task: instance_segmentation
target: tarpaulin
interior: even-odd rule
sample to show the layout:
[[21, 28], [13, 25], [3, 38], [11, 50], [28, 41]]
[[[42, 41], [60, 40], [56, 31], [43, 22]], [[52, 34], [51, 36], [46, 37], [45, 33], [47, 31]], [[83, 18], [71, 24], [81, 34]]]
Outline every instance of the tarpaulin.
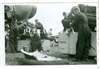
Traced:
[[27, 55], [31, 57], [34, 57], [36, 60], [41, 61], [58, 61], [63, 59], [55, 57], [47, 55], [46, 55], [42, 53], [37, 51], [33, 52], [27, 52], [22, 49], [21, 50], [22, 53]]

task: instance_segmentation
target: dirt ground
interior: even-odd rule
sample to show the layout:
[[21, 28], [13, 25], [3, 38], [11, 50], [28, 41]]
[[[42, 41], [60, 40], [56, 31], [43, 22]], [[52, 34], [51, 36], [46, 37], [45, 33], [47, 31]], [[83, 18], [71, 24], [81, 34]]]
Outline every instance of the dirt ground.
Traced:
[[[95, 59], [94, 61], [94, 57], [89, 57], [89, 60], [87, 61], [79, 61], [75, 62], [77, 61], [72, 61], [73, 58], [74, 60], [74, 55], [71, 55], [63, 54], [55, 52], [50, 51], [48, 52], [43, 52], [43, 54], [47, 54], [48, 55], [57, 57], [62, 58], [65, 60], [64, 62], [68, 62], [64, 64], [67, 65], [96, 65], [97, 63]], [[21, 62], [20, 62], [15, 58], [21, 58], [25, 59], [24, 55], [21, 53], [6, 53], [6, 65], [22, 65]], [[63, 63], [63, 61], [61, 62]]]

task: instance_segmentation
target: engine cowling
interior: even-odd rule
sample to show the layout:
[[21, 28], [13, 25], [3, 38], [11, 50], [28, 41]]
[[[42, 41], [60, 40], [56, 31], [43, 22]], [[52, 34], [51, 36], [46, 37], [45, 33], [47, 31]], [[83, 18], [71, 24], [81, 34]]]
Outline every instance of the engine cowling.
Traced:
[[29, 19], [33, 17], [36, 13], [37, 8], [35, 7], [37, 6], [29, 5], [22, 5], [24, 6], [19, 5], [15, 5], [14, 8], [15, 12], [14, 10], [15, 14], [15, 18], [17, 18], [19, 20]]
[[[7, 16], [8, 18], [11, 18], [13, 15], [17, 20], [26, 20], [32, 18], [36, 14], [36, 11], [37, 11], [37, 7], [33, 5], [13, 5], [12, 7], [9, 8], [12, 8], [9, 10], [5, 12], [7, 13]], [[11, 10], [11, 9], [13, 9]]]

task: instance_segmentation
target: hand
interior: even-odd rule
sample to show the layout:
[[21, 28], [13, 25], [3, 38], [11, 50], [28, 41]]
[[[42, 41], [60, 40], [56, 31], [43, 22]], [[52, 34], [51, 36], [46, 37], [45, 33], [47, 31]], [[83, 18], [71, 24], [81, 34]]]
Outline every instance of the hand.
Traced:
[[9, 38], [10, 37], [6, 36], [6, 39], [9, 40]]
[[70, 26], [72, 23], [73, 22], [70, 22]]
[[20, 39], [20, 37], [17, 37], [17, 39]]
[[26, 33], [23, 33], [24, 36]]

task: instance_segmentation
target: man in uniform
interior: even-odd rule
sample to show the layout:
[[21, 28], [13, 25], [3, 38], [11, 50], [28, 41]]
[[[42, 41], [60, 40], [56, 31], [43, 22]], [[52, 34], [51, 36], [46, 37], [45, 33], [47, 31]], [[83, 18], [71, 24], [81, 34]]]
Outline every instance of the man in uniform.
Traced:
[[33, 52], [37, 50], [40, 52], [42, 51], [42, 45], [41, 40], [38, 34], [37, 35], [37, 31], [34, 27], [32, 30], [31, 28], [30, 37], [30, 41], [31, 39], [30, 46], [31, 44], [29, 51], [29, 52]]
[[35, 27], [41, 31], [39, 32], [43, 32], [44, 28], [42, 24], [42, 23], [39, 22], [38, 19], [35, 20], [36, 24], [35, 22]]
[[63, 32], [67, 32], [65, 31], [70, 28], [68, 17], [69, 16], [65, 13], [67, 12], [63, 12], [64, 19], [61, 21], [63, 26], [64, 27]]
[[39, 22], [37, 18], [35, 21], [36, 22], [35, 25], [36, 29], [39, 29], [40, 31], [40, 37], [41, 39], [44, 38], [45, 34], [44, 33], [44, 28], [42, 24], [42, 23]]
[[51, 38], [52, 36], [52, 29], [50, 27], [50, 30], [48, 32], [48, 37]]
[[26, 27], [27, 27], [25, 22], [24, 24], [18, 25], [11, 29], [9, 33], [9, 45], [11, 49], [11, 52], [16, 53], [14, 52], [18, 52], [17, 47], [17, 38], [22, 35], [20, 34], [23, 34], [24, 30]]
[[86, 15], [81, 12], [78, 6], [76, 6], [71, 9], [71, 13], [74, 14], [75, 17], [71, 25], [72, 27], [77, 28], [78, 28], [78, 38], [76, 46], [76, 57], [75, 61], [85, 60], [89, 60], [88, 59], [89, 50], [91, 46], [91, 31], [88, 25], [88, 20]]

